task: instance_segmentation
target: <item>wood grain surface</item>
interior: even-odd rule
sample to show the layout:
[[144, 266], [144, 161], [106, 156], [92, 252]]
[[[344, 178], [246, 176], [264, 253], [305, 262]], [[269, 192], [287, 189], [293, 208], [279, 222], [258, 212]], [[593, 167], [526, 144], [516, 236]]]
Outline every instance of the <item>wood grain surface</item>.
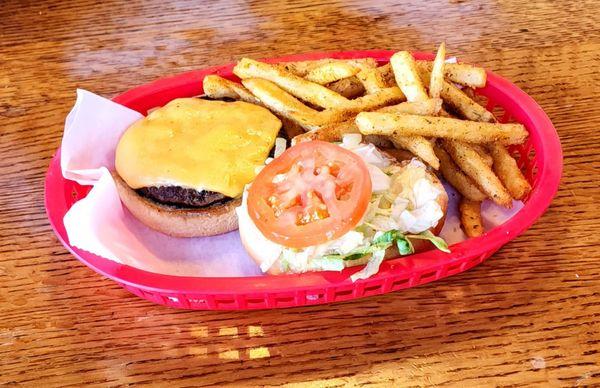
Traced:
[[[600, 385], [600, 70], [600, 20], [596, 1], [372, 1], [368, 2], [230, 1], [4, 1], [0, 8], [0, 385], [49, 386], [109, 386], [140, 384], [160, 386], [313, 384], [320, 386], [364, 385], [397, 386], [573, 386]], [[537, 100], [556, 125], [564, 150], [564, 174], [558, 195], [545, 215], [528, 231], [477, 268], [445, 280], [383, 296], [332, 305], [272, 311], [236, 312], [202, 312], [170, 310], [138, 298], [82, 265], [62, 247], [51, 231], [43, 207], [43, 178], [50, 159], [60, 143], [64, 120], [75, 99], [75, 89], [83, 88], [108, 97], [163, 76], [235, 60], [241, 56], [268, 57], [309, 51], [382, 48], [431, 51], [444, 39], [451, 54], [489, 68], [511, 80]]]

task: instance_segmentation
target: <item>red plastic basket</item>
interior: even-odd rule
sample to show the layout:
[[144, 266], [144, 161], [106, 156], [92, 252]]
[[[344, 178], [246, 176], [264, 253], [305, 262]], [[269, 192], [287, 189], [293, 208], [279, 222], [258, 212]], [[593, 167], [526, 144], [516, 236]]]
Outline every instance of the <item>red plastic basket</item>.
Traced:
[[[501, 122], [512, 120], [526, 125], [530, 135], [526, 143], [511, 150], [518, 154], [518, 164], [534, 187], [523, 208], [505, 223], [489, 231], [482, 236], [453, 245], [449, 254], [434, 250], [402, 258], [384, 261], [378, 274], [370, 278], [352, 283], [348, 277], [360, 268], [350, 268], [340, 272], [322, 272], [288, 275], [229, 278], [188, 277], [168, 276], [147, 272], [94, 255], [69, 245], [62, 217], [76, 201], [86, 196], [90, 189], [62, 177], [60, 166], [60, 149], [52, 159], [45, 181], [45, 201], [48, 217], [58, 238], [78, 259], [98, 273], [114, 280], [134, 294], [159, 304], [188, 309], [232, 310], [278, 308], [330, 303], [386, 293], [423, 284], [462, 272], [480, 263], [532, 225], [542, 214], [549, 205], [558, 188], [562, 167], [562, 153], [558, 136], [550, 120], [534, 100], [510, 82], [488, 71], [488, 86], [475, 92], [487, 101], [487, 107], [491, 110], [502, 108]], [[165, 104], [175, 98], [202, 94], [202, 78], [209, 74], [218, 74], [231, 79], [237, 79], [232, 74], [233, 64], [189, 72], [160, 80], [127, 91], [113, 100], [145, 115], [148, 109]], [[381, 63], [387, 63], [393, 51], [374, 50], [305, 54], [269, 59], [270, 62], [306, 60], [325, 58], [354, 58], [373, 57]], [[433, 60], [433, 54], [415, 53], [417, 59]]]

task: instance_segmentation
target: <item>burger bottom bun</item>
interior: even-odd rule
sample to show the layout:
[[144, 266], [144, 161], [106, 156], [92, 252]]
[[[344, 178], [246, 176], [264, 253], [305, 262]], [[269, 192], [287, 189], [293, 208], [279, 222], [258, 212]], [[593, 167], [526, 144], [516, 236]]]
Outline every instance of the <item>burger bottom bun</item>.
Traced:
[[[240, 235], [242, 244], [251, 258], [260, 266], [264, 259], [261, 253], [261, 247], [253, 243], [251, 236], [246, 233], [244, 229], [240, 229]], [[441, 231], [445, 222], [448, 205], [448, 195], [439, 195], [437, 199], [443, 214], [442, 218], [438, 222], [435, 227], [429, 229], [434, 235], [438, 235]], [[429, 240], [417, 240], [413, 239], [411, 242], [416, 253], [436, 248]], [[441, 182], [435, 174], [428, 169], [427, 174], [428, 178], [435, 187], [439, 189], [442, 193], [446, 192]], [[370, 255], [356, 260], [348, 261], [344, 261], [345, 267], [357, 266], [366, 264], [370, 258]], [[386, 250], [385, 260], [392, 259], [400, 256], [396, 247], [392, 246]], [[278, 275], [283, 273], [278, 265], [274, 265], [266, 272], [271, 275]], [[398, 163], [402, 166], [406, 165], [409, 161], [405, 160]]]
[[225, 202], [196, 209], [190, 209], [180, 208], [164, 205], [139, 195], [136, 191], [129, 187], [117, 173], [113, 171], [112, 175], [121, 200], [127, 209], [140, 221], [147, 226], [155, 230], [174, 237], [196, 237], [217, 235], [238, 229], [238, 223], [235, 208], [241, 204], [241, 198], [229, 200]]

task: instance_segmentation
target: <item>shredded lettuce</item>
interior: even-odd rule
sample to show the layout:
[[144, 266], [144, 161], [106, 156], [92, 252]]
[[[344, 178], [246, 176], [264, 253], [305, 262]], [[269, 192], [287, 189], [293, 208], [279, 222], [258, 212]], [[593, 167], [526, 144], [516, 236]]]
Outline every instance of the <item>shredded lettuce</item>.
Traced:
[[365, 279], [377, 273], [382, 262], [385, 256], [385, 250], [379, 250], [374, 252], [371, 259], [365, 266], [364, 268], [351, 276], [351, 280], [354, 282], [360, 279]]
[[390, 230], [376, 237], [373, 241], [375, 243], [380, 243], [384, 242], [389, 244], [388, 247], [394, 244], [397, 246], [398, 250], [401, 255], [406, 255], [414, 253], [414, 249], [412, 245], [405, 235], [397, 230]]
[[434, 235], [431, 231], [428, 230], [415, 235], [415, 234], [408, 235], [405, 237], [412, 239], [416, 239], [427, 240], [431, 242], [436, 248], [446, 253], [450, 253], [447, 243], [443, 239], [439, 237]]
[[324, 257], [312, 259], [309, 265], [309, 267], [312, 269], [330, 271], [342, 271], [345, 267], [344, 260], [337, 258], [332, 258], [325, 256]]
[[374, 237], [369, 245], [359, 247], [350, 251], [345, 254], [331, 254], [323, 256], [322, 259], [327, 260], [336, 260], [347, 261], [356, 260], [378, 251], [385, 250], [395, 244], [400, 254], [404, 256], [414, 253], [414, 248], [409, 239], [415, 239], [430, 240], [440, 251], [449, 252], [446, 242], [441, 238], [434, 235], [429, 231], [423, 232], [419, 234], [415, 234], [405, 235], [397, 230], [390, 230], [383, 233], [379, 233]]

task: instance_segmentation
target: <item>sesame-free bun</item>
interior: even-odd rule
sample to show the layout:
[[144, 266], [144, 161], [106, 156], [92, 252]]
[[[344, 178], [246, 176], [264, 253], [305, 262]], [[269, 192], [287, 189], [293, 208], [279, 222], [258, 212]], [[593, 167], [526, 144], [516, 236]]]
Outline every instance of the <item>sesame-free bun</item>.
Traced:
[[238, 228], [238, 223], [235, 208], [241, 204], [241, 198], [233, 199], [199, 208], [183, 208], [161, 204], [148, 198], [143, 197], [127, 185], [123, 179], [114, 171], [112, 175], [122, 202], [137, 219], [150, 228], [174, 237], [191, 237], [212, 236], [232, 231]]

